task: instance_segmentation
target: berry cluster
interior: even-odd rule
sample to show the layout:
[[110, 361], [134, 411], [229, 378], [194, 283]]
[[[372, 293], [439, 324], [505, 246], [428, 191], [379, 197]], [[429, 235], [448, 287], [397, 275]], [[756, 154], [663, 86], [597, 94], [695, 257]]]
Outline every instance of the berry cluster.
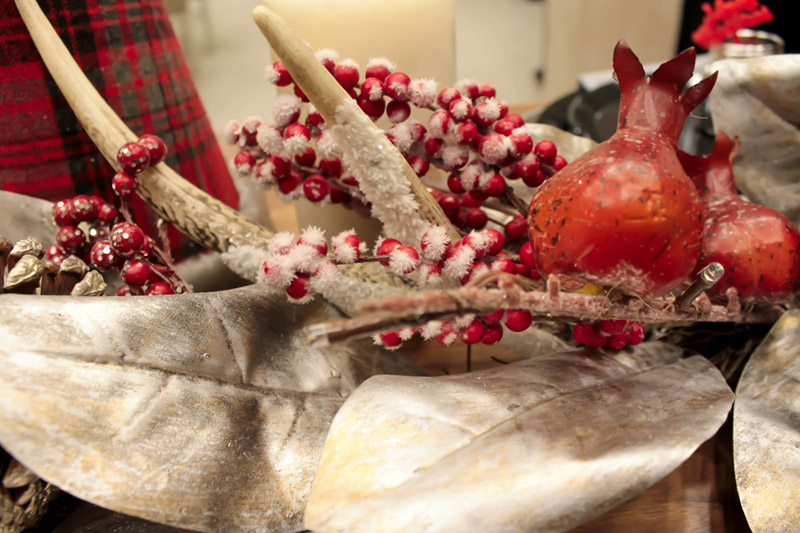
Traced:
[[[391, 124], [386, 133], [420, 177], [425, 177], [433, 166], [451, 173], [447, 183], [448, 191], [434, 191], [450, 220], [464, 231], [484, 228], [490, 218], [482, 207], [486, 201], [503, 214], [503, 220], [494, 221], [505, 229], [508, 241], [525, 240], [525, 205], [514, 197], [509, 181], [520, 179], [529, 187], [536, 187], [567, 164], [553, 142], [544, 140], [534, 144], [521, 116], [508, 113], [508, 106], [496, 97], [494, 87], [467, 80], [440, 90], [432, 79], [412, 79], [384, 58], [370, 60], [362, 77], [357, 64], [350, 59], [339, 60], [334, 51], [320, 50], [317, 57], [366, 114], [375, 120], [385, 115]], [[315, 203], [341, 203], [368, 215], [370, 206], [359, 190], [357, 181], [342, 165], [340, 150], [319, 113], [310, 104], [303, 121], [303, 103], [308, 101], [281, 62], [277, 61], [267, 68], [267, 80], [280, 87], [293, 85], [293, 94], [278, 95], [273, 110], [274, 124], [268, 124], [258, 117], [250, 117], [242, 123], [231, 121], [226, 128], [227, 141], [242, 148], [232, 161], [236, 173], [254, 178], [261, 186], [276, 186], [279, 196], [288, 201], [302, 196]], [[411, 118], [411, 105], [431, 111], [426, 125]]]
[[163, 161], [167, 151], [166, 145], [162, 139], [152, 134], [145, 134], [135, 142], [127, 143], [120, 148], [117, 155], [117, 161], [122, 169], [112, 179], [112, 188], [115, 194], [121, 198], [126, 198], [135, 192], [138, 187], [137, 175], [146, 169]]
[[56, 237], [57, 244], [50, 246], [45, 253], [48, 260], [60, 265], [67, 256], [74, 255], [99, 270], [118, 270], [126, 284], [117, 291], [117, 295], [156, 295], [183, 292], [189, 288], [176, 275], [171, 265], [168, 249], [161, 249], [131, 218], [127, 205], [130, 196], [138, 187], [136, 175], [149, 166], [159, 163], [166, 156], [166, 145], [160, 138], [150, 134], [142, 136], [136, 143], [128, 143], [119, 150], [117, 159], [122, 169], [112, 180], [112, 189], [119, 198], [120, 209], [96, 196], [80, 195], [54, 203], [52, 211], [53, 220], [60, 228]]
[[579, 344], [594, 348], [606, 347], [611, 349], [618, 350], [630, 345], [637, 345], [645, 339], [645, 330], [642, 324], [630, 321], [615, 319], [613, 320], [600, 320], [593, 324], [589, 323], [579, 323], [573, 329], [573, 339]]

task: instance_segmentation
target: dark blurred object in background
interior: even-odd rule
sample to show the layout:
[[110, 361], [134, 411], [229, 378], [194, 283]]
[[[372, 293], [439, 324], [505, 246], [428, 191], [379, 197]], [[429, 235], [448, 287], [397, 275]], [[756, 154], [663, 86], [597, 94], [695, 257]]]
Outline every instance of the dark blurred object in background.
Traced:
[[[785, 42], [785, 53], [800, 53], [800, 35], [797, 30], [797, 19], [796, 14], [797, 2], [784, 0], [774, 0], [772, 1], [760, 1], [773, 13], [774, 18], [771, 22], [760, 25], [755, 29], [774, 33], [782, 37]], [[701, 7], [703, 3], [709, 3], [713, 5], [714, 0], [685, 0], [677, 52], [681, 51], [691, 46], [695, 46], [691, 39], [691, 34], [699, 27], [702, 22], [704, 14]]]

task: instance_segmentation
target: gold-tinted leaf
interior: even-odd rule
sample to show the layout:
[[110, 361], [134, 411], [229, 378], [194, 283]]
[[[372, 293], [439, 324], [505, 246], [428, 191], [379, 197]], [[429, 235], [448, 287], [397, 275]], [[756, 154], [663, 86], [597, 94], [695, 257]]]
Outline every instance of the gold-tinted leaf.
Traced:
[[380, 376], [369, 379], [343, 404], [331, 427], [305, 515], [305, 526], [316, 531], [557, 531], [571, 528], [647, 488], [678, 466], [724, 422], [734, 397], [718, 370], [702, 357], [681, 358], [681, 349], [654, 342], [620, 353], [572, 351], [558, 353], [475, 373], [433, 378]]
[[377, 348], [351, 344], [323, 349], [310, 348], [300, 331], [307, 321], [322, 319], [324, 306], [293, 306], [255, 286], [225, 292], [152, 297], [90, 298], [2, 295], [0, 303], [0, 443], [36, 474], [84, 499], [124, 513], [175, 526], [209, 531], [266, 530], [297, 530], [328, 426], [346, 396], [367, 376], [385, 370], [400, 372], [396, 356], [381, 355]]
[[747, 519], [754, 532], [796, 531], [800, 520], [800, 408], [800, 318], [800, 311], [794, 310], [786, 313], [776, 324], [762, 343], [753, 354], [745, 367], [737, 387], [734, 411], [734, 464], [739, 495]]

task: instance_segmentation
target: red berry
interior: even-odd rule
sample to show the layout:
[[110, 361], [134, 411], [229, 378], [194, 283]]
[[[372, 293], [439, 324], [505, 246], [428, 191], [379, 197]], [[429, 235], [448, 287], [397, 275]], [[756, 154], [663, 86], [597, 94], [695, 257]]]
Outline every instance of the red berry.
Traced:
[[95, 225], [90, 225], [86, 231], [87, 237], [90, 243], [93, 244], [99, 240], [107, 239], [110, 233], [108, 227], [102, 224], [97, 224]]
[[90, 253], [90, 261], [92, 265], [99, 269], [110, 269], [115, 268], [121, 264], [122, 260], [121, 256], [114, 249], [108, 240], [103, 240], [95, 243], [92, 247]]
[[532, 324], [532, 315], [529, 310], [521, 309], [512, 309], [507, 311], [505, 319], [505, 325], [510, 331], [520, 332], [525, 330]]
[[475, 344], [481, 342], [484, 336], [486, 328], [482, 321], [475, 319], [461, 332], [461, 339], [464, 344]]
[[503, 329], [502, 325], [498, 324], [488, 324], [485, 328], [484, 336], [481, 342], [487, 345], [492, 345], [498, 343], [502, 339], [503, 333]]
[[443, 147], [445, 143], [444, 139], [440, 138], [432, 137], [428, 137], [424, 144], [424, 149], [427, 154], [432, 157], [436, 158], [440, 157]]
[[536, 268], [535, 258], [533, 252], [532, 246], [530, 242], [526, 242], [520, 249], [519, 253], [522, 264], [529, 268], [534, 269]]
[[74, 219], [70, 208], [71, 200], [67, 199], [56, 202], [53, 206], [51, 214], [56, 225], [60, 226], [75, 225], [78, 221]]
[[595, 329], [593, 334], [586, 345], [591, 348], [600, 348], [606, 345], [608, 338], [599, 331]]
[[126, 222], [120, 222], [113, 227], [109, 236], [110, 243], [119, 254], [124, 257], [130, 257], [139, 251], [144, 243], [144, 235], [141, 229], [137, 225]]
[[458, 125], [456, 129], [455, 136], [458, 143], [462, 145], [472, 145], [478, 137], [479, 135], [478, 129], [474, 123], [469, 120]]
[[473, 189], [465, 196], [470, 196], [474, 200], [478, 202], [476, 205], [482, 205], [482, 203], [488, 196], [484, 191], [477, 189]]
[[311, 141], [311, 135], [310, 131], [308, 127], [299, 123], [295, 123], [290, 125], [285, 129], [284, 134], [284, 139], [288, 139], [292, 137], [299, 136], [307, 141]]
[[394, 72], [389, 74], [384, 81], [384, 90], [386, 95], [396, 100], [405, 101], [409, 99], [409, 93], [410, 77], [404, 73], [400, 72]]
[[66, 252], [57, 245], [54, 244], [48, 247], [44, 256], [49, 260], [59, 265], [66, 257]]
[[490, 267], [492, 271], [500, 272], [504, 272], [510, 274], [516, 274], [516, 270], [515, 265], [510, 259], [504, 258], [499, 258], [491, 263]]
[[467, 226], [474, 229], [483, 229], [488, 221], [488, 217], [485, 211], [481, 209], [476, 207], [471, 209], [467, 212], [465, 221]]
[[87, 242], [85, 234], [78, 226], [70, 225], [61, 227], [57, 233], [56, 240], [61, 248], [72, 254], [79, 254], [85, 249]]
[[516, 215], [504, 227], [506, 237], [512, 241], [523, 241], [527, 236], [527, 226], [525, 218], [521, 215]]
[[150, 157], [145, 147], [135, 142], [133, 143], [127, 143], [120, 148], [117, 154], [117, 161], [124, 172], [131, 175], [141, 172], [149, 166], [150, 162]]
[[487, 315], [481, 317], [484, 322], [488, 324], [499, 324], [505, 316], [505, 309], [500, 309], [496, 311]]
[[496, 94], [495, 88], [491, 84], [486, 83], [479, 85], [479, 97], [494, 98]]
[[155, 243], [153, 239], [145, 234], [144, 240], [142, 246], [140, 250], [140, 255], [147, 259], [155, 259]]
[[518, 131], [511, 134], [509, 137], [511, 144], [511, 152], [515, 157], [520, 158], [530, 154], [533, 148], [533, 139], [527, 131]]
[[249, 151], [243, 150], [234, 155], [233, 165], [240, 175], [245, 176], [250, 174], [256, 164], [256, 159]]
[[271, 71], [268, 75], [269, 81], [275, 85], [281, 87], [287, 86], [293, 81], [289, 73], [282, 61], [277, 61], [273, 63]]
[[370, 64], [368, 64], [365, 73], [365, 78], [375, 78], [383, 82], [391, 72], [389, 65], [383, 62], [373, 62]]
[[506, 137], [496, 133], [490, 133], [481, 139], [478, 150], [480, 156], [486, 163], [494, 165], [499, 163], [507, 158], [509, 154], [509, 150], [510, 146]]
[[316, 153], [312, 147], [308, 146], [303, 152], [294, 156], [294, 160], [298, 165], [308, 167], [313, 167], [316, 160]]
[[519, 161], [514, 164], [514, 171], [523, 181], [528, 187], [537, 187], [541, 185], [544, 180], [544, 175], [540, 170], [538, 158], [530, 156]]
[[132, 287], [128, 285], [123, 285], [118, 288], [116, 292], [116, 296], [127, 296], [142, 295], [143, 292], [140, 287]]
[[448, 176], [447, 185], [448, 187], [453, 193], [460, 194], [464, 193], [465, 191], [462, 184], [460, 176], [457, 174], [451, 174]]
[[433, 137], [442, 138], [449, 133], [451, 122], [451, 116], [447, 111], [439, 110], [431, 114], [428, 121], [428, 132]]
[[305, 120], [305, 125], [311, 129], [320, 129], [324, 124], [324, 120], [321, 114], [317, 111], [309, 111], [309, 112]]
[[329, 189], [329, 185], [326, 179], [322, 176], [318, 174], [313, 174], [307, 178], [303, 183], [303, 192], [306, 198], [312, 202], [320, 202], [327, 196]]
[[286, 292], [289, 297], [298, 301], [308, 295], [310, 290], [309, 285], [309, 275], [304, 273], [298, 273], [292, 281], [286, 288]]
[[161, 281], [152, 282], [145, 292], [147, 295], [166, 295], [173, 294], [174, 292], [170, 285], [165, 282]]
[[461, 207], [461, 203], [456, 195], [448, 194], [442, 196], [438, 201], [439, 205], [445, 213], [449, 215], [454, 216], [458, 214]]
[[357, 97], [357, 103], [365, 114], [374, 120], [382, 116], [386, 107], [385, 101], [382, 98], [376, 101], [361, 97]]
[[559, 171], [563, 168], [568, 164], [566, 159], [562, 156], [561, 155], [557, 155], [554, 160], [551, 166], [557, 172]]
[[536, 157], [544, 163], [549, 165], [553, 164], [557, 155], [557, 147], [552, 141], [546, 140], [542, 140], [536, 144], [533, 150]]
[[154, 166], [163, 161], [167, 153], [167, 147], [164, 141], [159, 137], [153, 134], [146, 134], [138, 139], [137, 143], [145, 147], [150, 158], [149, 166]]
[[325, 176], [330, 177], [337, 178], [342, 175], [342, 163], [339, 158], [335, 156], [331, 158], [324, 158], [319, 161], [319, 165], [320, 173]]
[[305, 94], [300, 87], [296, 84], [295, 84], [293, 89], [293, 93], [303, 102], [304, 102], [308, 103], [309, 101], [308, 97]]
[[[381, 241], [381, 242], [376, 249], [375, 254], [378, 256], [387, 256], [393, 251], [403, 244], [397, 239], [388, 238]], [[389, 265], [389, 261], [380, 261], [381, 265], [387, 266]]]
[[122, 198], [128, 197], [138, 189], [138, 181], [135, 176], [122, 172], [117, 172], [112, 179], [112, 189], [116, 195]]
[[502, 233], [497, 230], [493, 229], [484, 230], [484, 232], [488, 238], [489, 244], [486, 252], [490, 255], [494, 255], [496, 256], [502, 252], [505, 246], [505, 239], [502, 234]]
[[573, 328], [572, 335], [575, 342], [581, 345], [587, 345], [591, 340], [594, 336], [596, 332], [594, 327], [588, 323], [580, 323]]
[[360, 97], [376, 101], [383, 98], [383, 82], [376, 78], [366, 78], [361, 85], [361, 90]]
[[436, 100], [439, 106], [446, 109], [449, 108], [450, 103], [454, 100], [461, 98], [461, 95], [458, 90], [452, 87], [447, 87], [440, 90], [437, 96]]
[[400, 123], [406, 121], [410, 115], [411, 111], [411, 105], [404, 101], [393, 100], [386, 106], [386, 113], [388, 118], [391, 123]]
[[289, 176], [278, 181], [278, 189], [280, 193], [287, 196], [293, 193], [301, 184], [303, 180], [302, 175], [298, 171], [292, 170]]
[[496, 122], [492, 127], [493, 131], [499, 134], [506, 136], [510, 136], [513, 131], [517, 127], [513, 121], [507, 119], [503, 119]]
[[490, 178], [483, 190], [488, 196], [493, 197], [499, 197], [503, 195], [507, 189], [507, 185], [506, 181], [503, 176], [498, 173], [494, 173]]
[[610, 319], [608, 320], [599, 320], [597, 325], [601, 331], [609, 335], [616, 335], [622, 333], [625, 329], [627, 325], [627, 321], [619, 319]]
[[87, 221], [87, 222], [95, 220], [98, 214], [99, 206], [96, 200], [91, 200], [87, 195], [79, 195], [72, 198], [68, 205], [72, 218], [77, 221]]
[[335, 65], [333, 74], [335, 78], [346, 91], [352, 89], [358, 84], [359, 76], [358, 67], [351, 61], [346, 60]]
[[645, 330], [642, 324], [634, 322], [629, 325], [627, 333], [627, 341], [628, 345], [636, 345], [640, 343], [644, 340], [645, 336]]
[[459, 82], [458, 81], [457, 85], [461, 94], [469, 97], [473, 101], [480, 96], [480, 88], [476, 82], [472, 80], [463, 80]]
[[379, 334], [379, 338], [382, 344], [387, 347], [397, 347], [403, 342], [397, 331], [389, 331]]
[[464, 195], [461, 199], [461, 205], [466, 208], [479, 207], [482, 205], [482, 199], [477, 199], [471, 195], [471, 191], [470, 194]]
[[128, 285], [140, 287], [146, 284], [152, 275], [152, 271], [149, 265], [145, 261], [139, 260], [129, 260], [131, 261], [126, 261], [121, 270], [121, 274], [123, 279]]
[[611, 349], [618, 350], [624, 348], [627, 344], [627, 333], [619, 333], [621, 334], [610, 335], [606, 341], [606, 346]]
[[334, 204], [341, 203], [345, 202], [351, 198], [350, 194], [339, 187], [335, 185], [329, 184], [330, 188], [329, 192], [329, 196], [330, 202]]
[[504, 120], [508, 120], [513, 122], [516, 128], [524, 126], [525, 122], [522, 116], [518, 114], [512, 114], [514, 113], [505, 115]]
[[97, 219], [106, 224], [111, 224], [117, 219], [118, 215], [118, 211], [113, 205], [105, 203], [99, 208], [98, 215]]
[[416, 155], [412, 155], [408, 161], [412, 168], [419, 177], [422, 177], [426, 175], [429, 169], [430, 165], [429, 161], [423, 157]]

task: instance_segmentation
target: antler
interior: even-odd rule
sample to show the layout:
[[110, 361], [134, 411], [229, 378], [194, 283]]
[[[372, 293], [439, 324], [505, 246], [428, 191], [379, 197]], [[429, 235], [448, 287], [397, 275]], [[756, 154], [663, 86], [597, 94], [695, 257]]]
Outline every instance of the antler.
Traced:
[[[213, 250], [224, 252], [232, 247], [246, 245], [265, 247], [272, 234], [269, 230], [248, 220], [236, 211], [192, 185], [163, 163], [138, 175], [139, 185], [138, 193], [163, 218], [173, 224], [195, 241]], [[89, 82], [39, 7], [35, 0], [15, 0], [16, 5], [44, 62], [70, 106], [96, 146], [113, 167], [119, 170], [116, 154], [120, 146], [138, 139]]]
[[[262, 5], [253, 10], [253, 18], [295, 81], [331, 128], [344, 152], [345, 162], [356, 177], [367, 198], [373, 203], [373, 211], [383, 223], [387, 233], [404, 240], [418, 241], [431, 223], [446, 228], [453, 242], [460, 238], [458, 231], [448, 220], [441, 208], [403, 156], [322, 65], [310, 49], [280, 16]], [[402, 196], [408, 197], [408, 202], [399, 201]]]

